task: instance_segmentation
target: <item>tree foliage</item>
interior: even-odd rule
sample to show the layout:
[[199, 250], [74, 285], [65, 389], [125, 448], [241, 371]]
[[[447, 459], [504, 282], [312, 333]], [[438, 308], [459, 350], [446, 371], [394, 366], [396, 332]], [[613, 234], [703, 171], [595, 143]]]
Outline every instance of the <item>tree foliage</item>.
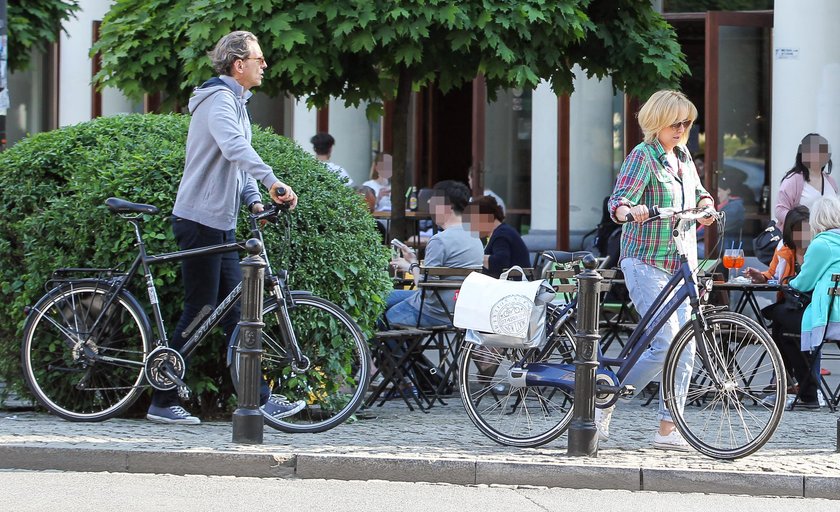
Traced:
[[242, 4], [223, 0], [118, 0], [103, 21], [99, 41], [92, 51], [102, 53], [102, 70], [94, 79], [100, 86], [111, 85], [136, 98], [145, 92], [165, 92], [170, 102], [183, 104], [192, 89], [213, 74], [206, 54], [222, 36], [233, 30], [250, 30], [256, 34], [269, 64], [262, 89], [270, 94], [284, 92], [307, 97], [310, 105], [323, 106], [334, 96], [353, 106], [367, 100], [369, 117], [381, 113], [383, 100], [394, 100], [393, 135], [392, 232], [404, 234], [405, 172], [410, 91], [429, 85], [446, 92], [483, 74], [491, 100], [500, 88], [533, 88], [544, 78], [558, 94], [573, 91], [573, 66], [578, 65], [591, 77], [612, 76], [613, 86], [641, 97], [664, 85], [671, 86], [688, 70], [672, 29], [646, 0], [377, 0], [253, 0]]
[[484, 74], [490, 93], [500, 88], [532, 87], [547, 78], [558, 93], [572, 92], [572, 66], [577, 63], [592, 76], [612, 76], [615, 86], [641, 96], [664, 84], [673, 84], [686, 68], [672, 29], [650, 6], [648, 0], [471, 0], [256, 0], [242, 4], [219, 0], [118, 0], [103, 21], [100, 38], [93, 50], [103, 53], [102, 71], [95, 79], [102, 85], [113, 85], [131, 96], [160, 91], [184, 101], [194, 86], [213, 74], [208, 60], [203, 57], [224, 34], [237, 29], [251, 30], [258, 36], [269, 63], [263, 88], [270, 93], [288, 92], [300, 96], [309, 95], [312, 104], [325, 104], [331, 96], [344, 98], [349, 104], [395, 98], [400, 72], [407, 72], [414, 88], [433, 83], [444, 92]]
[[8, 0], [7, 15], [9, 48], [8, 63], [10, 71], [25, 69], [29, 61], [32, 49], [45, 51], [48, 44], [56, 41], [60, 32], [62, 24], [79, 10], [78, 0]]

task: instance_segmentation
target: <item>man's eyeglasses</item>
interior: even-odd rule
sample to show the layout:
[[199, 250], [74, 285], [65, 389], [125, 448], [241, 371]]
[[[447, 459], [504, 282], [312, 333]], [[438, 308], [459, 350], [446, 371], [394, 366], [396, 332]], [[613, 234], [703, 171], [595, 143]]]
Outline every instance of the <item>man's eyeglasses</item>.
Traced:
[[683, 121], [677, 122], [670, 125], [670, 128], [674, 130], [678, 130], [681, 126], [687, 130], [691, 125], [693, 121], [691, 120], [685, 120]]
[[263, 57], [247, 57], [242, 59], [243, 60], [254, 60], [258, 61], [259, 65], [261, 66], [265, 64], [266, 62], [265, 58]]

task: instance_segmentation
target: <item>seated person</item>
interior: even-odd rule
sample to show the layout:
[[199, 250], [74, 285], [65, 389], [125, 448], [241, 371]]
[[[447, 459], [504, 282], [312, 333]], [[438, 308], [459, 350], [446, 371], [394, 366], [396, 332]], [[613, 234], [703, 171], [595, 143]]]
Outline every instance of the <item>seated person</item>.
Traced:
[[[762, 271], [750, 267], [744, 268], [744, 274], [749, 277], [753, 283], [765, 283], [771, 279], [781, 283], [787, 278], [795, 275], [797, 269], [803, 260], [805, 250], [803, 246], [797, 247], [795, 238], [802, 237], [809, 238], [808, 233], [809, 226], [808, 221], [810, 213], [807, 207], [799, 206], [790, 211], [796, 215], [789, 222], [787, 218], [783, 227], [783, 237], [782, 244], [778, 246], [772, 257], [768, 270]], [[807, 246], [807, 243], [801, 245]]]
[[[833, 195], [827, 195], [816, 200], [811, 208], [810, 227], [814, 236], [807, 249], [800, 272], [790, 283], [791, 287], [803, 292], [812, 292], [812, 299], [802, 313], [801, 330], [801, 348], [811, 360], [810, 372], [807, 376], [813, 386], [815, 395], [819, 380], [820, 357], [819, 352], [823, 340], [840, 340], [840, 299], [828, 295], [828, 290], [834, 286], [831, 275], [840, 273], [840, 197]], [[800, 388], [800, 400], [806, 408], [820, 408], [816, 396], [805, 396]], [[804, 384], [800, 380], [800, 387]]]
[[390, 179], [393, 173], [392, 163], [392, 159], [391, 155], [384, 153], [377, 154], [372, 163], [370, 173], [370, 179], [361, 184], [370, 188], [374, 191], [376, 199], [375, 211], [391, 211], [391, 188]]
[[466, 217], [472, 231], [477, 232], [482, 239], [490, 237], [485, 248], [483, 261], [484, 273], [498, 278], [503, 271], [513, 266], [530, 267], [530, 255], [527, 247], [516, 229], [504, 223], [504, 213], [494, 197], [487, 195], [472, 202], [467, 208]]
[[[735, 193], [736, 185], [732, 176], [727, 173], [723, 173], [719, 178], [717, 191], [718, 199], [717, 210], [724, 213], [725, 217], [725, 230], [723, 234], [723, 246], [727, 247], [727, 241], [740, 241], [746, 213], [743, 198]], [[704, 227], [700, 226], [697, 233], [698, 245], [698, 257], [705, 257], [704, 243], [703, 239], [704, 233]]]
[[723, 173], [718, 180], [718, 201], [717, 210], [725, 213], [725, 226], [724, 237], [732, 241], [736, 237], [740, 238], [740, 234], [745, 220], [745, 208], [744, 199], [736, 193], [735, 185], [728, 173]]
[[[772, 321], [771, 334], [780, 351], [788, 374], [794, 376], [799, 384], [800, 403], [804, 405], [817, 402], [815, 382], [808, 378], [809, 365], [806, 354], [801, 351], [799, 338], [790, 336], [800, 333], [803, 310], [796, 308], [785, 302], [784, 295], [779, 291], [776, 303], [766, 307], [761, 311], [765, 318]], [[796, 274], [803, 259], [810, 239], [809, 212], [805, 206], [797, 206], [787, 215], [783, 228], [783, 242], [775, 251], [768, 270], [763, 272], [749, 267], [743, 271], [755, 283], [764, 283], [772, 279], [784, 284]]]
[[[468, 230], [462, 223], [462, 215], [470, 199], [470, 192], [465, 184], [452, 180], [445, 180], [436, 184], [433, 189], [433, 194], [429, 201], [430, 213], [434, 221], [442, 230], [430, 238], [426, 246], [424, 265], [428, 267], [482, 268], [484, 249], [477, 235]], [[403, 325], [423, 327], [452, 324], [448, 313], [454, 312], [455, 290], [443, 290], [438, 293], [426, 293], [421, 311], [422, 288], [414, 290], [392, 290], [387, 297], [385, 316], [390, 326]], [[419, 282], [421, 273], [416, 270], [419, 265], [416, 254], [409, 249], [401, 249], [401, 257], [392, 261], [392, 265], [399, 270], [406, 271], [414, 275], [415, 284]], [[446, 308], [438, 299], [438, 295], [444, 301]]]

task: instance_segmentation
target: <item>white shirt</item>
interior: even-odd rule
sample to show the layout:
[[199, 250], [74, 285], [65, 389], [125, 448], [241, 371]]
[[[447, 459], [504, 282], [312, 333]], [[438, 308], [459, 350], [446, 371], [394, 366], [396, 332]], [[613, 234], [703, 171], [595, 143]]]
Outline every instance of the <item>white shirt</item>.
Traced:
[[334, 163], [329, 161], [325, 161], [326, 168], [340, 177], [346, 179], [346, 186], [352, 186], [354, 181], [350, 177], [346, 170], [340, 166]]
[[824, 195], [830, 196], [836, 193], [831, 185], [831, 184], [826, 181], [822, 173], [820, 173], [820, 176], [823, 181], [822, 186], [824, 190], [824, 194], [821, 194], [820, 190], [810, 183], [805, 181], [800, 199], [800, 205], [807, 207], [810, 211], [817, 199]]

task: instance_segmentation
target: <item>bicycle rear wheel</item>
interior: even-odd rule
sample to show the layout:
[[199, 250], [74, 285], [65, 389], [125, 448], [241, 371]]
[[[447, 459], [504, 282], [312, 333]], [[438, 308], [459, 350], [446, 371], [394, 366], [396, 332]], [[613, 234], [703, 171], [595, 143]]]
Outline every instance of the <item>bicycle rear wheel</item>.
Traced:
[[[321, 432], [339, 425], [352, 415], [361, 404], [370, 381], [370, 355], [367, 341], [353, 319], [337, 305], [324, 299], [308, 294], [293, 293], [296, 306], [288, 312], [301, 351], [311, 362], [309, 369], [302, 372], [294, 372], [290, 365], [292, 359], [279, 327], [280, 310], [275, 300], [267, 302], [263, 314], [264, 321], [262, 371], [271, 393], [283, 395], [290, 401], [304, 400], [308, 405], [294, 416], [278, 419], [264, 414], [266, 424], [284, 432], [297, 433]], [[240, 386], [238, 353], [234, 352], [231, 367], [232, 380], [238, 392]], [[238, 329], [234, 336], [238, 347]]]
[[[701, 453], [720, 459], [736, 459], [753, 453], [762, 447], [775, 432], [784, 410], [786, 389], [786, 375], [781, 357], [772, 339], [756, 322], [742, 315], [730, 312], [717, 312], [706, 316], [707, 328], [702, 335], [710, 355], [710, 368], [705, 367], [695, 346], [695, 331], [691, 322], [683, 327], [673, 342], [666, 359], [663, 378], [665, 399], [677, 427], [688, 443]], [[687, 392], [678, 392], [678, 380], [684, 373], [685, 364], [689, 364], [690, 378]], [[715, 385], [712, 373], [719, 375], [719, 384]]]
[[566, 430], [571, 419], [574, 398], [571, 393], [555, 387], [518, 387], [511, 384], [508, 371], [524, 359], [531, 362], [572, 363], [574, 359], [575, 341], [573, 329], [565, 322], [552, 334], [543, 348], [527, 350], [492, 348], [466, 343], [459, 356], [459, 388], [463, 404], [470, 419], [483, 434], [500, 444], [521, 447], [535, 447], [554, 440]]
[[116, 416], [131, 406], [140, 394], [143, 383], [143, 363], [151, 347], [150, 330], [147, 318], [134, 298], [123, 292], [103, 311], [107, 298], [109, 283], [71, 283], [53, 289], [30, 310], [24, 329], [21, 355], [24, 379], [38, 401], [56, 415], [71, 421], [100, 421]]

